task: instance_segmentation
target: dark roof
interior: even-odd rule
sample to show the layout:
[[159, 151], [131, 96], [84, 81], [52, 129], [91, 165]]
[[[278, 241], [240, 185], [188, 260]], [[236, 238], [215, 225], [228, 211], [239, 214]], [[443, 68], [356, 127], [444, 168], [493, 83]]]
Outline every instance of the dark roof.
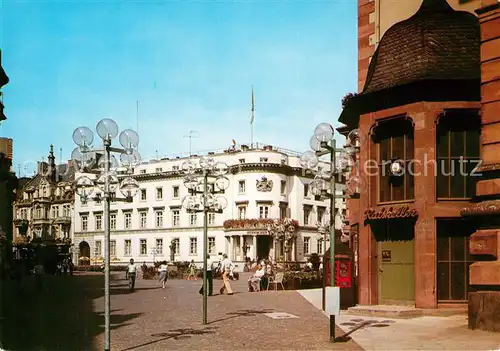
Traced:
[[421, 101], [480, 101], [480, 28], [478, 18], [469, 12], [456, 11], [444, 0], [423, 0], [421, 7], [413, 16], [392, 26], [383, 36], [371, 60], [363, 91], [348, 101], [345, 105], [339, 120], [353, 129], [357, 126], [360, 114]]
[[57, 170], [56, 174], [57, 178], [55, 182], [52, 182], [51, 179], [43, 174], [38, 173], [33, 177], [24, 182], [22, 187], [23, 189], [32, 188], [37, 188], [42, 180], [44, 178], [47, 182], [57, 184], [61, 182], [70, 182], [74, 181], [75, 177], [75, 169], [72, 165], [66, 164], [55, 165]]
[[456, 11], [444, 0], [424, 0], [419, 10], [411, 17], [392, 26], [383, 36], [371, 61], [363, 93], [378, 91], [420, 80], [447, 80], [480, 79], [480, 29], [477, 17], [470, 13], [462, 11]]

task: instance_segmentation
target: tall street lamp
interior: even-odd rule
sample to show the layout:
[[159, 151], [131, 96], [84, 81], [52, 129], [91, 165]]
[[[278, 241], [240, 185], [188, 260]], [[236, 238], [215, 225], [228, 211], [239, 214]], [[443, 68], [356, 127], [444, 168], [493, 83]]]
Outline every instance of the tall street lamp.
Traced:
[[203, 235], [203, 324], [207, 324], [207, 298], [208, 294], [207, 283], [207, 272], [208, 264], [207, 260], [208, 250], [208, 213], [222, 213], [228, 204], [227, 200], [224, 196], [218, 195], [214, 195], [224, 193], [229, 186], [229, 180], [225, 175], [229, 172], [229, 167], [223, 162], [216, 162], [212, 157], [201, 157], [197, 164], [192, 160], [185, 161], [180, 167], [185, 175], [183, 183], [189, 191], [189, 195], [185, 196], [182, 201], [182, 206], [190, 213], [196, 213], [203, 212], [204, 216]]
[[[102, 148], [94, 148], [92, 144], [95, 137], [92, 130], [86, 127], [79, 127], [73, 131], [73, 140], [78, 147], [72, 151], [72, 157], [81, 173], [86, 169], [93, 169], [97, 162], [97, 168], [101, 171], [94, 180], [85, 175], [79, 177], [76, 181], [76, 194], [85, 200], [91, 197], [96, 187], [102, 191], [102, 197], [99, 193], [96, 199], [104, 199], [104, 247], [105, 255], [104, 259], [105, 283], [105, 350], [110, 351], [110, 232], [110, 201], [132, 202], [132, 198], [137, 194], [139, 187], [138, 182], [130, 176], [132, 172], [132, 167], [140, 161], [140, 156], [137, 150], [139, 142], [139, 137], [137, 133], [130, 129], [123, 130], [119, 136], [119, 142], [123, 148], [112, 147], [112, 140], [118, 136], [118, 125], [112, 119], [106, 118], [98, 122], [96, 129], [97, 134], [102, 140]], [[116, 173], [110, 170], [112, 166], [116, 167], [118, 162], [111, 153], [119, 153], [122, 165], [126, 166], [129, 174], [120, 182]], [[116, 198], [115, 194], [117, 187], [125, 197], [120, 199]], [[98, 160], [97, 154], [102, 154], [105, 160]]]
[[[360, 138], [359, 130], [355, 129], [350, 132], [347, 138], [347, 145], [343, 148], [337, 148], [334, 136], [334, 130], [333, 126], [327, 123], [321, 123], [315, 128], [314, 133], [310, 140], [310, 146], [313, 151], [307, 151], [302, 154], [300, 159], [300, 163], [303, 168], [316, 171], [316, 175], [310, 186], [313, 195], [330, 200], [330, 226], [329, 230], [330, 236], [330, 283], [334, 300], [329, 302], [337, 309], [340, 305], [340, 296], [339, 291], [335, 291], [335, 222], [336, 202], [337, 198], [345, 198], [345, 195], [338, 195], [336, 191], [336, 177], [345, 175], [355, 163], [356, 154], [359, 152]], [[347, 183], [348, 193], [354, 194], [356, 192], [351, 189], [358, 188], [361, 182], [361, 178], [357, 174], [348, 179]], [[319, 156], [330, 155], [330, 170], [316, 170], [319, 163]], [[326, 311], [326, 266], [324, 263], [323, 268], [322, 309]], [[330, 341], [335, 342], [335, 315], [332, 311], [330, 314]], [[323, 241], [324, 249], [326, 254], [327, 229], [325, 230]]]

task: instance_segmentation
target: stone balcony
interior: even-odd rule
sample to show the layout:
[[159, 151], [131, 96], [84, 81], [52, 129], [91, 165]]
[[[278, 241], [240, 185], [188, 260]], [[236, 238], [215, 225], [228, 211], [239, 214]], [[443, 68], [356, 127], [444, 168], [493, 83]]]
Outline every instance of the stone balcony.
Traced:
[[52, 221], [51, 219], [47, 218], [33, 218], [32, 221], [33, 225], [47, 225], [51, 223]]
[[72, 220], [70, 216], [60, 216], [56, 218], [55, 217], [54, 223], [56, 224], [60, 224], [67, 225], [71, 224]]

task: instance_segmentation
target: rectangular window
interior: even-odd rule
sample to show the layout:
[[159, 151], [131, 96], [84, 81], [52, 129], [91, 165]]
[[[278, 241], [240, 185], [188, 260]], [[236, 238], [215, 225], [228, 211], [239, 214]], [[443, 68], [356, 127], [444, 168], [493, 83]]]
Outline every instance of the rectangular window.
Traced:
[[280, 205], [280, 219], [283, 219], [287, 217], [287, 206], [285, 205]]
[[66, 217], [70, 217], [70, 214], [71, 210], [69, 205], [64, 205], [63, 210], [63, 216]]
[[176, 227], [179, 226], [180, 226], [180, 211], [178, 210], [173, 210], [172, 213], [172, 226]]
[[147, 212], [140, 212], [140, 228], [146, 228], [147, 226]]
[[140, 189], [140, 197], [141, 201], [146, 201], [147, 199], [147, 190], [145, 189]]
[[130, 239], [126, 239], [124, 242], [124, 255], [126, 256], [130, 256], [132, 254], [132, 250], [131, 241]]
[[437, 129], [437, 197], [439, 199], [468, 199], [472, 197], [475, 192], [475, 183], [476, 177], [470, 175], [478, 165], [480, 144], [480, 125], [477, 112], [473, 112], [473, 115], [461, 113], [454, 114], [452, 113], [440, 117]]
[[147, 255], [147, 240], [145, 239], [140, 239], [140, 255]]
[[116, 214], [110, 214], [110, 229], [116, 229]]
[[310, 218], [311, 212], [312, 210], [310, 206], [304, 206], [303, 210], [304, 216], [303, 220], [304, 224], [305, 225], [309, 225]]
[[244, 180], [240, 180], [238, 183], [238, 191], [240, 194], [245, 193], [246, 189], [246, 184]]
[[88, 216], [86, 215], [82, 215], [81, 218], [81, 230], [83, 231], [87, 231], [88, 229]]
[[192, 226], [196, 226], [197, 224], [197, 214], [195, 213], [190, 213], [189, 216], [189, 225]]
[[246, 217], [247, 207], [245, 206], [238, 206], [238, 218], [241, 219], [246, 219]]
[[163, 239], [159, 238], [157, 238], [156, 241], [156, 254], [161, 255], [163, 254]]
[[95, 203], [98, 205], [100, 205], [102, 201], [102, 197], [101, 193], [96, 193], [95, 198]]
[[162, 168], [156, 168], [155, 171], [157, 173], [161, 173], [162, 172]]
[[304, 255], [306, 255], [310, 254], [310, 237], [305, 237], [303, 238], [304, 242], [303, 251], [304, 251]]
[[209, 213], [208, 216], [208, 223], [209, 225], [213, 225], [215, 222], [215, 213]]
[[211, 254], [215, 254], [216, 252], [216, 250], [215, 237], [209, 237], [208, 240], [208, 253]]
[[323, 253], [323, 248], [324, 244], [323, 243], [323, 239], [318, 239], [317, 242], [317, 253], [320, 255], [324, 254]]
[[158, 228], [162, 228], [163, 226], [163, 211], [155, 211], [155, 226]]
[[116, 242], [115, 240], [111, 240], [110, 243], [110, 255], [112, 256], [116, 256]]
[[193, 255], [197, 254], [197, 238], [190, 238], [190, 243], [189, 254]]
[[324, 217], [326, 212], [326, 208], [324, 207], [319, 207], [318, 205], [317, 210], [317, 223], [323, 223], [325, 219]]
[[259, 206], [259, 218], [263, 219], [267, 219], [269, 216], [269, 207], [267, 206]]
[[102, 255], [102, 241], [100, 240], [96, 240], [95, 243], [95, 249], [94, 256], [97, 257], [101, 257]]
[[132, 225], [132, 214], [129, 212], [128, 212], [124, 214], [124, 221], [125, 219], [124, 225], [125, 229], [130, 229]]
[[146, 170], [145, 169], [141, 169], [140, 172], [140, 174], [146, 174]]
[[[414, 135], [412, 122], [406, 119], [401, 118], [387, 122], [382, 123], [377, 127], [376, 142], [378, 147], [379, 199], [380, 202], [387, 202], [408, 200], [414, 198], [414, 184], [413, 169], [410, 170], [411, 162], [414, 158]], [[395, 171], [396, 162], [401, 167], [401, 171]]]
[[173, 238], [171, 244], [173, 245], [174, 255], [179, 255], [180, 249], [180, 239], [178, 238]]
[[304, 197], [308, 197], [309, 195], [309, 184], [304, 184]]
[[284, 180], [281, 181], [280, 191], [281, 195], [285, 195], [286, 193], [286, 181]]
[[102, 230], [102, 215], [98, 214], [96, 214], [95, 217], [95, 230]]
[[180, 191], [179, 186], [173, 186], [173, 198], [175, 199], [179, 198], [180, 195]]
[[156, 188], [156, 200], [162, 200], [163, 198], [163, 188], [159, 187], [160, 188]]
[[461, 220], [439, 219], [437, 223], [437, 288], [438, 302], [446, 303], [461, 302], [466, 302], [468, 298], [468, 294], [475, 291], [473, 287], [469, 285], [469, 267], [475, 260], [469, 252], [469, 240], [470, 236], [475, 230], [472, 225], [465, 220]]

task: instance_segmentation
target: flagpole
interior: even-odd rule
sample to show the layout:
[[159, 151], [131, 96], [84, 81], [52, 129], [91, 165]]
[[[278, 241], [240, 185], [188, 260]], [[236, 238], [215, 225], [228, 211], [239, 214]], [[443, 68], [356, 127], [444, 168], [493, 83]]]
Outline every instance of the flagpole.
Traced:
[[253, 132], [254, 114], [255, 107], [254, 100], [254, 90], [252, 85], [252, 98], [251, 115], [251, 123], [250, 121], [251, 127], [251, 147], [253, 150]]

